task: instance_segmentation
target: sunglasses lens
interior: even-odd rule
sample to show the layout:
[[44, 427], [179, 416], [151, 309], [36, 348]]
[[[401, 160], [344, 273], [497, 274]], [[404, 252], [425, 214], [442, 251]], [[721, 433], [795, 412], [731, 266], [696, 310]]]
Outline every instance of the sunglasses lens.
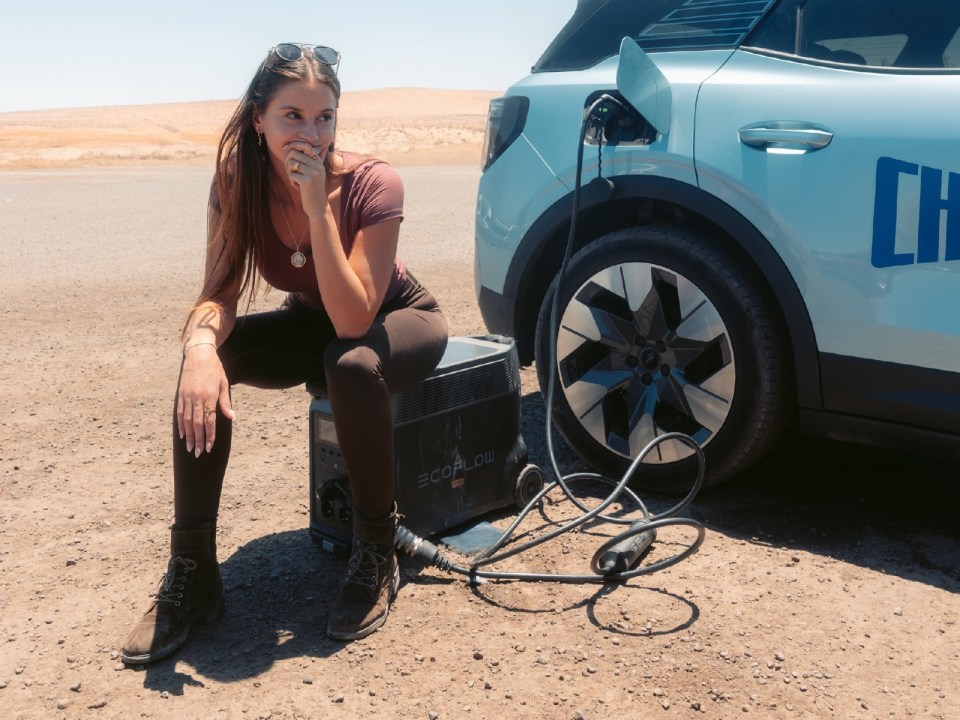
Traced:
[[315, 46], [311, 48], [316, 59], [321, 62], [328, 65], [336, 65], [339, 61], [339, 55], [337, 51], [329, 47], [321, 46]]
[[277, 44], [275, 50], [276, 54], [282, 59], [286, 61], [294, 61], [300, 59], [302, 56], [302, 51], [299, 45], [288, 43]]

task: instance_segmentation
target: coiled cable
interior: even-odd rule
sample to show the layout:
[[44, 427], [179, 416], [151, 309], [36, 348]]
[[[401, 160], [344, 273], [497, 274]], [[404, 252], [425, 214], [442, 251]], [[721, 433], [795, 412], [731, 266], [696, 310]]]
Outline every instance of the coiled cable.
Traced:
[[[559, 292], [573, 249], [581, 200], [581, 191], [585, 138], [592, 123], [604, 123], [598, 112], [604, 106], [607, 112], [626, 113], [629, 109], [612, 95], [602, 94], [590, 105], [584, 116], [579, 141], [571, 223], [563, 257], [555, 284], [550, 316], [548, 385], [545, 399], [547, 452], [556, 480], [547, 484], [533, 497], [496, 541], [472, 558], [468, 566], [458, 565], [442, 554], [438, 547], [401, 526], [398, 530], [396, 544], [399, 549], [443, 570], [469, 576], [473, 582], [489, 579], [571, 583], [598, 583], [621, 582], [664, 569], [680, 562], [696, 552], [705, 538], [705, 529], [701, 522], [677, 515], [688, 507], [702, 487], [705, 475], [705, 462], [702, 449], [690, 436], [677, 432], [666, 433], [651, 440], [632, 461], [618, 482], [600, 473], [578, 472], [565, 475], [559, 469], [553, 445], [553, 406], [557, 369], [557, 345]], [[611, 523], [629, 525], [628, 529], [605, 541], [592, 557], [591, 564], [592, 574], [574, 574], [483, 570], [488, 566], [524, 552], [577, 528], [595, 519]], [[697, 460], [697, 476], [688, 494], [672, 508], [654, 516], [628, 485], [645, 457], [663, 442], [681, 442], [692, 450]], [[558, 487], [581, 512], [579, 516], [541, 535], [503, 550], [526, 517], [546, 495]], [[697, 537], [680, 552], [667, 558], [639, 567], [633, 567], [654, 541], [658, 528], [686, 526], [696, 530]], [[569, 482], [589, 480], [615, 486], [596, 507], [589, 508], [570, 490]], [[602, 514], [606, 509], [624, 495], [635, 503], [642, 515], [640, 520]], [[599, 175], [597, 181], [613, 184]]]

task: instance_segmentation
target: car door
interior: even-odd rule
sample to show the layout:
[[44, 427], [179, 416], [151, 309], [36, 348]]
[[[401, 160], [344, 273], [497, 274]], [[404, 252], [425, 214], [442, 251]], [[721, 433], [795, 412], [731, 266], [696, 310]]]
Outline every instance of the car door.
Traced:
[[695, 161], [699, 185], [740, 211], [768, 238], [788, 266], [806, 302], [818, 345], [824, 409], [955, 432], [960, 414], [960, 194], [960, 41], [960, 3], [942, 0], [783, 0], [715, 75], [702, 85], [697, 104]]

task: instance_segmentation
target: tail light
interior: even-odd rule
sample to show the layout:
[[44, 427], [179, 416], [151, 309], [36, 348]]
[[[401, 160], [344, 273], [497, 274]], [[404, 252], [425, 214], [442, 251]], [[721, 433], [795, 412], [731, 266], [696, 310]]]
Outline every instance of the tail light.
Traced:
[[492, 99], [489, 106], [486, 130], [482, 155], [482, 170], [486, 171], [492, 164], [522, 133], [526, 119], [529, 106], [529, 98], [522, 96], [509, 96]]

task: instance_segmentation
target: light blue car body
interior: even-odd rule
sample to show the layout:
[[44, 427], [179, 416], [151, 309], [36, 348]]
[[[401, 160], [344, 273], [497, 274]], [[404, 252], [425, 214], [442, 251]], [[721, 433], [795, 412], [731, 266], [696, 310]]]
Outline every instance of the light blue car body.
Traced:
[[[835, 46], [806, 45], [798, 29], [793, 48], [745, 45], [779, 8], [796, 7], [796, 28], [802, 10], [817, 5], [810, 29], [823, 32], [837, 12], [852, 18], [860, 6], [801, 0], [797, 3], [676, 3], [676, 13], [694, 13], [702, 25], [656, 21], [634, 36], [651, 48], [651, 33], [669, 44], [725, 18], [732, 4], [743, 10], [739, 40], [713, 45], [711, 28], [692, 39], [690, 49], [645, 50], [628, 36], [618, 53], [584, 62], [562, 51], [595, 11], [631, 12], [640, 6], [609, 0], [582, 0], [581, 9], [531, 74], [509, 88], [501, 107], [522, 108], [523, 116], [509, 133], [497, 128], [493, 102], [487, 137], [497, 139], [479, 184], [475, 228], [475, 290], [488, 330], [515, 337], [524, 362], [543, 350], [541, 302], [557, 272], [571, 217], [585, 110], [601, 92], [624, 99], [655, 132], [618, 141], [584, 143], [578, 249], [600, 244], [605, 233], [624, 231], [670, 212], [762, 282], [773, 313], [783, 321], [784, 337], [774, 357], [793, 379], [783, 390], [803, 432], [830, 438], [935, 451], [960, 459], [960, 77], [958, 12], [930, 23], [953, 6], [931, 0], [877, 18], [852, 51], [841, 35], [820, 35]], [[619, 452], [588, 420], [598, 402], [580, 416], [568, 411], [565, 436], [579, 436], [578, 450], [603, 461]], [[584, 391], [588, 378], [563, 387], [570, 408], [595, 390], [608, 399], [621, 390], [615, 383]], [[649, 410], [638, 399], [643, 388], [630, 388], [630, 423]], [[610, 180], [610, 195], [589, 196], [597, 176]], [[907, 29], [932, 31], [925, 36], [890, 35], [897, 21]], [[829, 58], [807, 54], [818, 46]], [[870, 65], [856, 50], [870, 50]]]
[[[764, 236], [787, 267], [803, 298], [819, 351], [960, 373], [960, 76], [955, 74], [901, 75], [811, 64], [739, 50], [650, 53], [670, 85], [673, 105], [670, 131], [649, 145], [604, 146], [601, 171], [605, 177], [648, 174], [677, 180], [709, 193], [739, 213]], [[618, 57], [612, 57], [586, 71], [531, 74], [506, 92], [532, 98], [523, 133], [484, 174], [479, 185], [476, 225], [476, 284], [502, 294], [517, 248], [535, 221], [573, 189], [583, 98], [596, 88], [615, 88]], [[597, 175], [597, 148], [585, 149], [584, 183]], [[810, 129], [824, 148], [789, 142], [789, 138]], [[781, 143], [776, 129], [788, 130]]]

